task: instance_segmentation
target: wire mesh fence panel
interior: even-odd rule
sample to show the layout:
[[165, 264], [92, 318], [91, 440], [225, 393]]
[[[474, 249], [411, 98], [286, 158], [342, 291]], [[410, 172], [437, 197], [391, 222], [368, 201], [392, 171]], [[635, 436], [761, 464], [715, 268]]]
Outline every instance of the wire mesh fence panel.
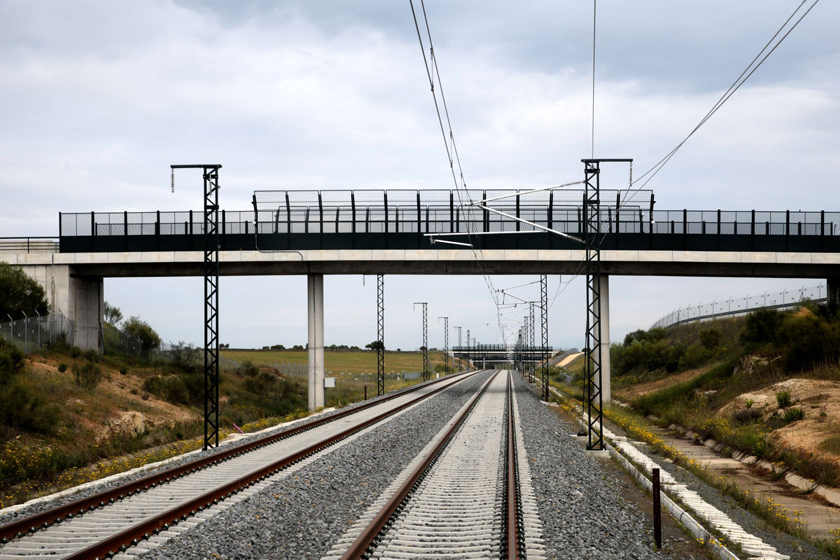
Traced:
[[675, 310], [656, 321], [651, 328], [663, 328], [688, 322], [741, 314], [763, 308], [780, 309], [796, 306], [808, 301], [823, 302], [827, 297], [827, 290], [824, 283], [808, 287], [804, 286], [798, 289], [788, 289], [778, 292], [765, 292], [758, 294], [749, 294], [743, 297], [718, 300], [708, 303], [700, 303]]
[[60, 344], [75, 345], [75, 326], [73, 322], [61, 313], [54, 314], [24, 318], [0, 323], [0, 338], [13, 343], [26, 354], [48, 350]]

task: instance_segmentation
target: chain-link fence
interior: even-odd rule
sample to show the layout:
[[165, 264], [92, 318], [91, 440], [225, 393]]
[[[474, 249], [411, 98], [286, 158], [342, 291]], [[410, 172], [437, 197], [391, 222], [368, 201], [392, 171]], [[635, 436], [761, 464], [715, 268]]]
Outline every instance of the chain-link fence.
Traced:
[[787, 289], [780, 292], [772, 292], [766, 291], [759, 294], [751, 294], [738, 298], [732, 298], [689, 306], [675, 310], [659, 319], [651, 328], [664, 328], [690, 322], [743, 314], [762, 308], [781, 309], [797, 306], [807, 301], [821, 302], [826, 300], [827, 294], [827, 289], [823, 282], [816, 286]]
[[28, 316], [18, 319], [11, 319], [4, 323], [0, 323], [0, 337], [15, 344], [26, 354], [37, 352], [53, 347], [60, 342], [73, 346], [75, 330], [74, 323], [60, 312], [47, 315], [39, 315], [33, 312], [33, 316]]

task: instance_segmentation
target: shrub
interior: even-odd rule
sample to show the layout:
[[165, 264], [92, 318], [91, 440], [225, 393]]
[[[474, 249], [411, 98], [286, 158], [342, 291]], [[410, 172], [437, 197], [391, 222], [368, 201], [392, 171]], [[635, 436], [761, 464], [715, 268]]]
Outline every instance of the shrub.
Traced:
[[678, 364], [678, 370], [686, 370], [698, 367], [708, 362], [712, 358], [712, 354], [704, 344], [694, 343], [688, 347], [680, 358]]
[[169, 353], [174, 366], [186, 373], [190, 373], [199, 369], [199, 360], [201, 355], [201, 351], [193, 345], [181, 341], [173, 345]]
[[73, 363], [72, 369], [74, 376], [74, 381], [76, 385], [86, 390], [92, 390], [99, 384], [102, 378], [102, 372], [100, 367], [96, 364], [92, 362], [84, 362], [81, 366], [77, 363]]
[[756, 409], [747, 408], [740, 410], [736, 411], [732, 416], [732, 420], [740, 424], [747, 424], [753, 422], [762, 418], [761, 412]]
[[723, 333], [720, 328], [714, 327], [710, 327], [700, 331], [699, 336], [700, 342], [704, 348], [710, 351], [715, 351], [721, 346], [723, 339]]
[[804, 419], [805, 413], [803, 409], [796, 407], [788, 408], [784, 413], [783, 418], [786, 424], [792, 423], [792, 422]]
[[61, 374], [62, 373], [66, 372], [67, 368], [67, 365], [64, 363], [60, 363], [58, 366], [58, 370]]
[[745, 408], [749, 409], [754, 403], [753, 399], [747, 399], [745, 402]]
[[779, 409], [783, 409], [788, 407], [792, 404], [792, 400], [790, 392], [786, 390], [778, 391], [775, 395]]
[[126, 375], [128, 371], [126, 367], [125, 366], [121, 366], [119, 369], [119, 373], [123, 375]]
[[160, 348], [161, 340], [159, 336], [150, 325], [136, 316], [132, 316], [127, 321], [123, 323], [123, 332], [140, 340], [141, 346], [141, 352], [146, 357], [151, 351]]
[[278, 379], [275, 375], [267, 372], [261, 372], [256, 376], [248, 377], [242, 385], [245, 390], [255, 394], [261, 394], [271, 392]]
[[81, 355], [82, 351], [81, 349], [75, 346], [74, 346], [69, 349], [69, 353], [72, 358], [77, 358]]
[[81, 357], [86, 360], [90, 362], [97, 363], [99, 362], [100, 356], [96, 350], [91, 348], [92, 349], [86, 349], [81, 352]]
[[60, 412], [57, 406], [47, 403], [44, 396], [24, 385], [19, 381], [15, 381], [0, 387], [0, 424], [5, 428], [45, 434], [49, 434], [55, 431], [60, 421]]
[[24, 312], [30, 315], [35, 315], [36, 310], [42, 315], [48, 314], [48, 304], [45, 297], [45, 290], [38, 282], [30, 277], [20, 268], [0, 261], [0, 315], [5, 321], [7, 314], [15, 318], [22, 318]]
[[189, 392], [184, 382], [178, 376], [170, 375], [165, 376], [159, 376], [148, 378], [143, 384], [143, 389], [151, 393], [168, 402], [176, 404], [189, 404]]
[[260, 371], [259, 367], [250, 361], [245, 361], [239, 371], [240, 375], [247, 377], [255, 377], [259, 375]]
[[748, 344], [754, 344], [761, 345], [773, 342], [776, 338], [778, 330], [782, 322], [783, 314], [776, 310], [770, 309], [759, 309], [749, 314], [746, 318], [744, 326], [740, 334], [741, 342]]
[[794, 315], [789, 314], [778, 329], [776, 345], [780, 347], [783, 351], [787, 368], [792, 371], [799, 371], [811, 368], [825, 362], [837, 362], [838, 354], [838, 344], [840, 344], [840, 325], [830, 322], [824, 318], [812, 312]]
[[0, 339], [0, 386], [4, 385], [8, 383], [21, 372], [24, 364], [24, 353], [19, 349], [13, 343]]

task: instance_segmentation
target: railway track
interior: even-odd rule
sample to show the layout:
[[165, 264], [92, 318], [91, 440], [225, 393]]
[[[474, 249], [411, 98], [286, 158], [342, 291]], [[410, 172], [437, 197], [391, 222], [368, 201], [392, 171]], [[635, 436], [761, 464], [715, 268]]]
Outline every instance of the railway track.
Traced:
[[336, 544], [323, 560], [356, 560], [370, 558], [471, 558], [536, 559], [545, 558], [545, 550], [541, 535], [542, 531], [530, 480], [521, 432], [517, 426], [517, 410], [510, 373], [496, 373], [403, 473]]
[[444, 378], [310, 423], [303, 424], [209, 456], [140, 479], [120, 487], [101, 492], [0, 527], [0, 560], [130, 558], [126, 551], [140, 553], [173, 537], [270, 484], [279, 476], [284, 476], [316, 458], [319, 453], [480, 372]]

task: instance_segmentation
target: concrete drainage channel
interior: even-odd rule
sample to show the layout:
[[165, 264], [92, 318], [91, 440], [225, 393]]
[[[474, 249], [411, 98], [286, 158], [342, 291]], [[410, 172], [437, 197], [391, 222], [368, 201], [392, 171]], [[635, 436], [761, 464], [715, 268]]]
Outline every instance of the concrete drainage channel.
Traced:
[[[181, 466], [159, 473], [153, 483], [146, 479], [129, 483], [130, 490], [121, 489], [111, 490], [113, 498], [89, 497], [1, 527], [13, 540], [4, 537], [5, 545], [0, 548], [0, 559], [25, 558], [105, 558], [124, 551], [142, 553], [257, 492], [278, 477], [287, 476], [323, 454], [318, 452], [336, 449], [384, 420], [390, 420], [417, 403], [470, 377], [469, 374], [418, 387], [416, 396], [406, 392], [315, 423], [293, 429], [293, 435], [271, 436], [271, 443], [261, 443], [247, 451], [235, 449], [225, 461], [213, 456], [193, 463], [202, 463], [197, 469]], [[278, 451], [285, 456], [277, 460]], [[180, 474], [169, 476], [175, 469]]]
[[[716, 557], [722, 560], [739, 560], [738, 556], [717, 540], [714, 535], [677, 503], [675, 499], [682, 503], [695, 514], [734, 543], [738, 544], [751, 560], [785, 560], [791, 557], [780, 553], [772, 546], [746, 531], [725, 514], [705, 501], [696, 493], [683, 484], [678, 483], [664, 469], [660, 469], [662, 489], [662, 503], [675, 519], [698, 540], [705, 543]], [[657, 463], [636, 448], [637, 443], [625, 437], [616, 435], [603, 426], [604, 437], [613, 444], [606, 444], [609, 454], [642, 486], [648, 490], [652, 490], [652, 482], [648, 477], [652, 475], [652, 469], [660, 467]], [[560, 392], [551, 387], [552, 392], [560, 398], [564, 398]], [[585, 427], [584, 417], [577, 417], [577, 421]]]

